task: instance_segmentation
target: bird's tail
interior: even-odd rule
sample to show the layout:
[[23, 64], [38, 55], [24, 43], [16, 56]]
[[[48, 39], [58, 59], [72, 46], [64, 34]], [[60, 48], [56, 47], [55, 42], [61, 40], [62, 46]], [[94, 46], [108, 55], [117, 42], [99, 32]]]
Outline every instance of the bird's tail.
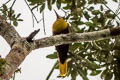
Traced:
[[59, 65], [60, 73], [60, 77], [65, 77], [67, 74], [67, 63], [68, 65], [67, 59], [64, 63], [63, 65], [59, 60]]

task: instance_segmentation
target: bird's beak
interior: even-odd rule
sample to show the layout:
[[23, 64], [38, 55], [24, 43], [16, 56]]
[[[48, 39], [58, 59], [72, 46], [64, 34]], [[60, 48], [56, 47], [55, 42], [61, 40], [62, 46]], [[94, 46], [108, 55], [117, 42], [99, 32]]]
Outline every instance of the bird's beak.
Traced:
[[55, 10], [54, 8], [54, 11], [57, 17], [57, 19], [61, 18]]

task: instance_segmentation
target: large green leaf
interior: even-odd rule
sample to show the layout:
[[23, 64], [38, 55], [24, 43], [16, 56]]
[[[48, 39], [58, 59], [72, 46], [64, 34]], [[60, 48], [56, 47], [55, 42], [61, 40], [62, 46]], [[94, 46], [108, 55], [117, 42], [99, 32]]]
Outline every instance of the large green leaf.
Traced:
[[52, 8], [52, 2], [53, 1], [49, 0], [47, 2], [48, 9], [51, 10]]
[[57, 0], [56, 4], [58, 9], [60, 9], [61, 5], [61, 0]]
[[118, 2], [118, 0], [117, 0], [113, 0], [111, 1]]
[[35, 4], [42, 3], [46, 0], [27, 0], [27, 1], [32, 3], [30, 4]]
[[76, 72], [74, 68], [71, 72], [71, 74], [72, 80], [76, 80], [77, 74], [77, 70]]
[[47, 58], [52, 59], [56, 59], [57, 57], [57, 52], [52, 53], [54, 54], [50, 54], [46, 56]]
[[106, 75], [104, 79], [105, 80], [111, 80], [113, 75], [114, 74], [110, 71], [106, 72], [105, 76]]
[[95, 76], [101, 73], [102, 70], [93, 70], [90, 74], [91, 76]]
[[40, 7], [40, 14], [45, 8], [45, 3], [41, 5], [43, 6]]

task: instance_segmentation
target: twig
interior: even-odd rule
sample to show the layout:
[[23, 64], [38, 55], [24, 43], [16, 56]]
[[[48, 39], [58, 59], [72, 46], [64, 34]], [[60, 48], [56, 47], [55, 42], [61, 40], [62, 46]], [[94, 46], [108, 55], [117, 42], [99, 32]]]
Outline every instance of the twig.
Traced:
[[12, 8], [14, 5], [16, 1], [17, 0], [14, 0], [10, 8]]
[[8, 0], [5, 4], [9, 3], [11, 0]]
[[9, 15], [10, 21], [10, 25], [11, 23], [11, 17], [12, 13], [11, 12], [14, 5], [16, 1], [17, 0], [14, 0], [10, 8], [10, 17]]
[[120, 7], [120, 0], [119, 3], [117, 10], [115, 12], [117, 15], [119, 13]]
[[38, 23], [42, 21], [43, 19], [43, 18], [39, 20]]
[[37, 23], [38, 23], [38, 21], [36, 17], [32, 11], [32, 10], [26, 0], [24, 0], [28, 7], [31, 12], [31, 13], [34, 17]]
[[56, 61], [53, 67], [47, 77], [46, 80], [50, 80], [49, 79], [56, 66], [58, 62], [59, 61]]
[[44, 34], [46, 35], [45, 29], [45, 25], [44, 14], [44, 10], [42, 15], [43, 19], [43, 24]]
[[31, 12], [31, 13], [35, 19], [38, 24], [41, 20], [41, 18], [38, 22], [38, 20], [30, 7], [26, 0], [24, 0], [26, 4]]
[[65, 11], [65, 10], [61, 8], [61, 9], [65, 14], [66, 17], [67, 15], [67, 11]]
[[34, 16], [32, 15], [33, 26], [34, 28]]
[[112, 10], [101, 0], [101, 1], [105, 7], [109, 9], [116, 17], [120, 20], [120, 19], [116, 13]]
[[14, 80], [15, 80], [15, 76], [16, 72], [14, 72], [13, 79]]
[[35, 36], [40, 30], [39, 28], [38, 30], [36, 30], [33, 32], [26, 38], [28, 42], [32, 42], [32, 40]]
[[[8, 3], [12, 0], [8, 0], [8, 1], [3, 4], [6, 4]], [[1, 5], [0, 9], [2, 7]]]
[[120, 0], [119, 3], [117, 11], [116, 9], [116, 14], [119, 15], [120, 14], [119, 9], [120, 11]]
[[[119, 3], [118, 7], [115, 12], [116, 15], [119, 15], [120, 5], [120, 0]], [[120, 22], [116, 20], [118, 19], [113, 19], [112, 22], [113, 25], [114, 20], [118, 23]]]
[[103, 49], [98, 45], [97, 44], [94, 40], [93, 42], [90, 43], [98, 49], [101, 50]]

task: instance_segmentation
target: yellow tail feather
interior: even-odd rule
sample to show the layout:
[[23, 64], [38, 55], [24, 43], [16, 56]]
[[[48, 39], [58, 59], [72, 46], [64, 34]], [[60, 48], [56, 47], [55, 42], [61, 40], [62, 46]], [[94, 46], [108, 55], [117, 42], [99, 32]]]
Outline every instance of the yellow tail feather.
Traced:
[[65, 77], [67, 74], [67, 60], [66, 60], [63, 65], [60, 61], [59, 63], [60, 75], [60, 77]]

